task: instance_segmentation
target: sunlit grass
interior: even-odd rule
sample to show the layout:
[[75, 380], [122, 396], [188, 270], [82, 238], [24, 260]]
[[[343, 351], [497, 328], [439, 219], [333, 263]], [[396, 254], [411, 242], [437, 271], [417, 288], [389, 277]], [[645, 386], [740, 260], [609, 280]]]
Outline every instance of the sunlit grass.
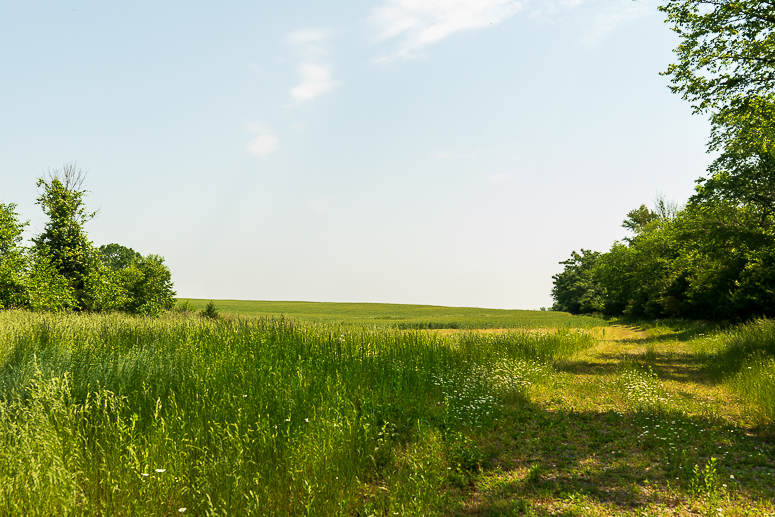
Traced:
[[769, 515], [774, 510], [775, 454], [764, 417], [756, 417], [760, 427], [751, 428], [751, 413], [768, 402], [744, 397], [743, 378], [767, 379], [772, 362], [766, 352], [752, 350], [728, 376], [708, 366], [725, 350], [707, 327], [636, 327], [512, 329], [501, 332], [432, 332], [350, 324], [301, 323], [288, 319], [212, 319], [174, 314], [158, 319], [112, 315], [48, 315], [0, 311], [0, 515], [687, 515]]
[[153, 319], [115, 315], [99, 316], [2, 313], [2, 362], [0, 366], [0, 505], [1, 513], [12, 515], [50, 515], [55, 507], [76, 514], [160, 515], [185, 507], [187, 512], [202, 514], [224, 510], [240, 514], [348, 514], [373, 503], [363, 492], [374, 483], [391, 484], [390, 499], [378, 503], [388, 510], [423, 514], [436, 506], [440, 485], [426, 474], [430, 460], [446, 462], [436, 449], [448, 433], [490, 425], [499, 415], [503, 391], [494, 390], [488, 373], [496, 370], [518, 376], [522, 360], [548, 360], [593, 344], [591, 336], [575, 331], [514, 332], [495, 336], [468, 334], [441, 336], [427, 332], [324, 325], [303, 325], [290, 320], [215, 320], [197, 317]]
[[698, 354], [713, 373], [724, 380], [749, 406], [751, 415], [755, 422], [765, 425], [775, 425], [775, 320], [757, 320], [718, 333], [714, 333], [697, 340], [694, 344]]

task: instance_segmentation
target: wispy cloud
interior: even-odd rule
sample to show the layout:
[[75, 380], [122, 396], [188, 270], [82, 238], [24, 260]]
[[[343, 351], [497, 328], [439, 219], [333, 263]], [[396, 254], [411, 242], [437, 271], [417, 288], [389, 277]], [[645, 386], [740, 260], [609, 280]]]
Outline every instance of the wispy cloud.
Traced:
[[518, 0], [386, 0], [383, 4], [375, 9], [371, 19], [378, 32], [377, 39], [382, 41], [396, 38], [398, 48], [393, 54], [383, 57], [381, 61], [413, 57], [422, 49], [440, 41], [457, 32], [478, 29], [497, 24], [523, 9], [523, 3]]
[[303, 29], [294, 31], [288, 34], [287, 42], [295, 49], [301, 60], [297, 70], [301, 81], [291, 89], [291, 98], [298, 103], [310, 100], [323, 94], [337, 87], [341, 82], [333, 79], [330, 63], [326, 61], [327, 53], [327, 42], [330, 36], [330, 30], [319, 28], [315, 29]]
[[595, 45], [605, 36], [627, 22], [639, 18], [650, 15], [655, 15], [657, 12], [656, 6], [659, 4], [654, 0], [645, 0], [634, 2], [630, 0], [624, 1], [621, 0], [607, 5], [605, 9], [598, 12], [592, 21], [588, 26], [581, 42], [588, 45]]
[[260, 158], [264, 158], [276, 150], [279, 146], [279, 139], [270, 127], [260, 123], [252, 123], [247, 125], [247, 129], [253, 133], [257, 134], [256, 137], [247, 144], [246, 149], [249, 153]]

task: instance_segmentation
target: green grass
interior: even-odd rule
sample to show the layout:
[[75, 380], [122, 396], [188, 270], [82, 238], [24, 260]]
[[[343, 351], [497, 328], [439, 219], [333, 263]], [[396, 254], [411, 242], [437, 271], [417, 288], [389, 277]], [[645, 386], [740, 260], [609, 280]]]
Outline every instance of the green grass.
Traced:
[[722, 332], [686, 322], [628, 327], [514, 329], [508, 332], [428, 332], [368, 324], [300, 323], [292, 319], [206, 318], [191, 314], [170, 314], [158, 319], [117, 315], [56, 315], [0, 311], [0, 515], [338, 515], [361, 516], [422, 515], [563, 515], [568, 516], [775, 515], [775, 451], [772, 421], [753, 413], [762, 402], [746, 396], [734, 379], [758, 358], [770, 360], [767, 341], [744, 340], [747, 353], [722, 373], [716, 361], [738, 342], [735, 333], [768, 336], [764, 330], [745, 327]]
[[764, 424], [775, 423], [775, 321], [762, 319], [704, 336], [693, 344], [709, 370], [722, 379], [746, 401], [756, 422]]
[[[448, 307], [439, 306], [367, 303], [338, 303], [214, 300], [215, 305], [222, 315], [261, 317], [287, 317], [309, 323], [330, 323], [367, 326], [387, 326], [405, 329], [457, 329], [562, 327], [571, 328], [585, 328], [601, 325], [601, 319], [587, 316], [573, 316], [567, 313], [548, 311], [512, 310]], [[203, 310], [211, 300], [197, 299], [179, 299], [180, 304], [188, 303], [197, 310]]]

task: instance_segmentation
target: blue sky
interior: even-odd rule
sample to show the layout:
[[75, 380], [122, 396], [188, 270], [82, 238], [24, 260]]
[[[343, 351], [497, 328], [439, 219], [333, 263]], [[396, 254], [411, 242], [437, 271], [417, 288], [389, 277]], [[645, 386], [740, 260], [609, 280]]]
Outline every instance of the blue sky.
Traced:
[[0, 202], [14, 202], [34, 233], [46, 224], [36, 200], [35, 178], [72, 161], [87, 172], [88, 207], [101, 211], [86, 227], [95, 245], [116, 242], [142, 252], [165, 256], [179, 296], [199, 298], [411, 303], [528, 309], [551, 305], [551, 277], [574, 249], [604, 250], [627, 234], [620, 225], [627, 212], [661, 194], [672, 201], [686, 200], [711, 158], [705, 152], [709, 123], [668, 90], [664, 71], [678, 42], [652, 0], [421, 0], [238, 2], [171, 2], [5, 1], [0, 24]]

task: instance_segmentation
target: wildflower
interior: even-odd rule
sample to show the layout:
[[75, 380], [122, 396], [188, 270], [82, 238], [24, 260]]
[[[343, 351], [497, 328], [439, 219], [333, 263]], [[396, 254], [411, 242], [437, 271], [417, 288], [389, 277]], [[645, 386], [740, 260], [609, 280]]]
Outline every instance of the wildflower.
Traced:
[[155, 472], [159, 473], [163, 473], [167, 470], [165, 469], [157, 469], [159, 468], [155, 469]]
[[187, 509], [186, 507], [182, 507], [178, 509], [178, 512], [181, 513], [185, 512]]

